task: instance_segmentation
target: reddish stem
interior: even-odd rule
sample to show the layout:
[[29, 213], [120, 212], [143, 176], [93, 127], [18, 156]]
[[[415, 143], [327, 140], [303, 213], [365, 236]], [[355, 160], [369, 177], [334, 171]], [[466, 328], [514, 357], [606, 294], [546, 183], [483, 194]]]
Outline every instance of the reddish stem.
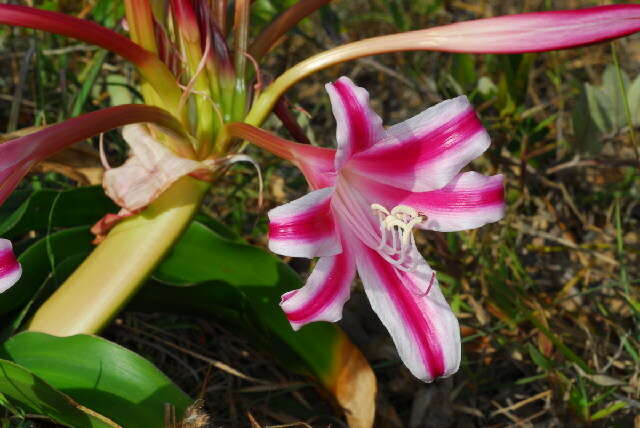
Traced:
[[249, 48], [249, 53], [258, 61], [265, 55], [284, 34], [293, 28], [303, 19], [321, 7], [329, 3], [332, 0], [300, 0], [299, 2], [282, 13], [266, 27], [259, 34]]
[[61, 150], [70, 145], [109, 130], [132, 123], [145, 122], [151, 122], [177, 133], [183, 135], [181, 124], [171, 115], [160, 108], [137, 104], [129, 104], [103, 109], [70, 119], [62, 123], [52, 125], [44, 129], [10, 141], [0, 144], [0, 204], [4, 201], [32, 165]]

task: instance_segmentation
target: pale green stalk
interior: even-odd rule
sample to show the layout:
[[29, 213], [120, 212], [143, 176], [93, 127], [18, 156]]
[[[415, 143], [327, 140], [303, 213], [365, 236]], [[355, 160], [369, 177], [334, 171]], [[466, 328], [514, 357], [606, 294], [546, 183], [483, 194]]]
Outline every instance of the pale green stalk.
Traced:
[[209, 184], [189, 177], [182, 177], [143, 212], [118, 224], [80, 266], [38, 310], [27, 326], [29, 331], [38, 331], [60, 336], [97, 333], [111, 321], [144, 282], [187, 227], [198, 209]]

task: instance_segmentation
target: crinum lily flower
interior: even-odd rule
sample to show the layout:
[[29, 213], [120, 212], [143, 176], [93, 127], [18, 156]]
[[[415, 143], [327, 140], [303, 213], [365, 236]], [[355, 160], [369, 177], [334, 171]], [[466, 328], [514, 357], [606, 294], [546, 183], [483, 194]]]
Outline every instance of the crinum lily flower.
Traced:
[[17, 262], [11, 242], [9, 240], [0, 238], [0, 293], [4, 292], [15, 284], [19, 279], [21, 277], [22, 271], [21, 265]]
[[457, 372], [460, 360], [460, 338], [458, 322], [440, 290], [435, 273], [418, 252], [412, 233], [414, 228], [438, 231], [455, 231], [471, 229], [501, 219], [504, 214], [503, 176], [497, 175], [488, 177], [474, 172], [459, 172], [471, 161], [483, 153], [490, 145], [489, 137], [465, 96], [442, 102], [397, 125], [384, 130], [381, 119], [368, 107], [368, 91], [354, 85], [347, 77], [326, 86], [337, 123], [337, 151], [278, 140], [239, 124], [230, 131], [295, 162], [300, 167], [312, 188], [310, 194], [269, 211], [269, 249], [281, 255], [319, 259], [304, 287], [282, 295], [281, 305], [294, 330], [312, 321], [338, 321], [357, 270], [373, 309], [391, 334], [401, 358], [415, 376], [425, 381]]

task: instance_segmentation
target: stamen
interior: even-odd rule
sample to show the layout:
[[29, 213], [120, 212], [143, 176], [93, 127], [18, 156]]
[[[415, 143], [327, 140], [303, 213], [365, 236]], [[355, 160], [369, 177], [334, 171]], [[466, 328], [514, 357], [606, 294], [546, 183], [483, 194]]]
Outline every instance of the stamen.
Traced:
[[389, 212], [386, 208], [379, 204], [371, 204], [371, 209], [378, 214], [378, 218], [380, 223], [380, 238], [377, 249], [382, 257], [399, 269], [408, 272], [414, 272], [418, 262], [411, 257], [411, 251], [415, 244], [412, 229], [426, 218], [411, 207], [403, 205], [399, 205], [395, 207]]

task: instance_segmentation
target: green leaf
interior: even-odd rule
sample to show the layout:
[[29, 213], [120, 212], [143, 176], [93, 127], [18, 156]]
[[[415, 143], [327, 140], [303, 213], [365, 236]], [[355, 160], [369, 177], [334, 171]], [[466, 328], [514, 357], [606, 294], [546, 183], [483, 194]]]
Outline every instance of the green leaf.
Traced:
[[466, 92], [473, 88], [478, 80], [477, 74], [475, 70], [476, 68], [476, 56], [468, 54], [454, 54], [453, 57], [452, 69], [451, 73], [454, 78], [464, 90]]
[[528, 350], [531, 358], [534, 363], [545, 370], [549, 371], [553, 369], [554, 365], [553, 361], [549, 359], [539, 352], [539, 350], [534, 347], [530, 344], [528, 346]]
[[591, 416], [591, 421], [601, 419], [609, 416], [617, 411], [625, 408], [629, 405], [622, 401], [617, 401], [610, 405], [605, 408], [598, 411]]
[[56, 232], [41, 239], [27, 249], [17, 259], [22, 264], [23, 274], [19, 281], [11, 288], [0, 295], [0, 314], [4, 314], [18, 307], [31, 299], [49, 277], [56, 266], [69, 258], [88, 253], [94, 247], [91, 243], [93, 236], [85, 225]]
[[0, 392], [16, 406], [29, 413], [46, 416], [59, 423], [71, 427], [110, 428], [119, 426], [104, 417], [80, 406], [68, 396], [64, 394], [30, 371], [12, 361], [0, 360]]
[[[338, 327], [329, 323], [313, 323], [294, 333], [278, 304], [281, 295], [287, 291], [303, 286], [299, 276], [275, 256], [259, 248], [225, 239], [200, 222], [194, 222], [158, 268], [154, 276], [159, 281], [173, 285], [200, 284], [198, 289], [190, 290], [192, 299], [179, 298], [180, 290], [164, 288], [163, 293], [171, 299], [167, 303], [181, 301], [177, 306], [188, 312], [196, 308], [212, 315], [204, 306], [212, 305], [212, 312], [219, 306], [237, 305], [239, 300], [260, 324], [258, 328], [266, 343], [276, 339], [288, 345], [286, 351], [276, 346], [269, 346], [272, 350], [292, 364], [291, 350], [297, 355], [315, 375], [323, 377], [332, 371], [335, 357], [330, 350], [338, 343], [342, 333]], [[220, 287], [225, 287], [220, 290], [211, 290]]]
[[91, 225], [98, 221], [105, 213], [117, 211], [117, 206], [105, 195], [101, 186], [91, 186], [59, 191], [50, 189], [40, 190], [31, 193], [17, 192], [7, 202], [0, 211], [0, 235], [8, 238], [19, 237], [33, 230], [45, 230], [58, 227], [70, 227], [82, 225]]
[[[25, 332], [11, 338], [2, 346], [1, 351], [4, 357], [27, 368], [53, 386], [70, 396], [82, 405], [107, 416], [118, 424], [128, 428], [160, 428], [164, 426], [164, 412], [165, 402], [176, 406], [176, 413], [180, 419], [192, 400], [149, 361], [134, 353], [116, 344], [95, 336], [79, 335], [68, 337], [58, 337], [36, 332]], [[87, 425], [72, 425], [78, 427]]]
[[109, 51], [100, 48], [94, 56], [92, 60], [81, 73], [84, 78], [82, 81], [82, 85], [74, 100], [71, 110], [71, 118], [81, 114], [84, 106], [99, 75], [99, 73], [102, 68], [104, 62]]

